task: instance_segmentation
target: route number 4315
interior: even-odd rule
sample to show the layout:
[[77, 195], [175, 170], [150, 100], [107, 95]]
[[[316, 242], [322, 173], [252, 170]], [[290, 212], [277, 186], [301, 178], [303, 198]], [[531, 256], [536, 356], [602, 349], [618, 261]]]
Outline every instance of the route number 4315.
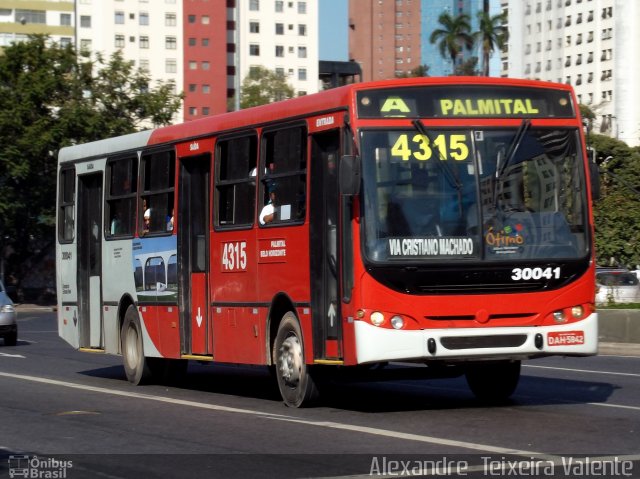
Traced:
[[247, 264], [246, 241], [240, 241], [238, 242], [230, 242], [222, 244], [222, 267], [223, 271], [239, 271], [246, 270]]
[[534, 268], [516, 268], [512, 269], [511, 279], [515, 281], [522, 281], [546, 279], [559, 279], [561, 271], [560, 267], [547, 267], [545, 268], [538, 267]]
[[434, 158], [447, 161], [450, 158], [460, 161], [469, 159], [469, 148], [466, 135], [462, 134], [442, 133], [434, 137], [432, 142], [427, 136], [420, 134], [416, 134], [411, 137], [406, 134], [400, 134], [398, 138], [390, 150], [393, 157], [401, 158], [404, 161], [408, 161], [412, 158], [419, 161], [425, 161]]

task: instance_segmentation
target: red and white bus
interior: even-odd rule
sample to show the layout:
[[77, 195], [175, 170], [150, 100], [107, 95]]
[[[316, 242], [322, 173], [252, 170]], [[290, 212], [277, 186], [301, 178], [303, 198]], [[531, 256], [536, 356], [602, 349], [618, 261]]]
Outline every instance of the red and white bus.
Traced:
[[504, 399], [513, 393], [520, 376], [520, 360], [553, 355], [583, 356], [597, 354], [597, 314], [594, 307], [594, 259], [589, 167], [576, 97], [568, 85], [512, 79], [451, 77], [402, 79], [350, 85], [278, 103], [62, 149], [58, 157], [57, 284], [59, 335], [76, 349], [122, 355], [128, 380], [136, 384], [167, 374], [184, 372], [188, 360], [273, 366], [285, 404], [298, 407], [318, 397], [317, 378], [386, 365], [392, 376], [397, 363], [419, 363], [421, 372], [465, 374], [472, 391], [482, 399]]

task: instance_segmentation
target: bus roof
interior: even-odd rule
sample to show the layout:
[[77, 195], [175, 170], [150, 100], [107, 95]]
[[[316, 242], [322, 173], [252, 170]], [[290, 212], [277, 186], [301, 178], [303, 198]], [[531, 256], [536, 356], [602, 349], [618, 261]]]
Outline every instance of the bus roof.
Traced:
[[74, 145], [62, 148], [59, 153], [58, 159], [59, 163], [69, 162], [84, 158], [107, 156], [115, 152], [140, 149], [148, 145], [152, 130], [143, 131], [106, 139], [78, 145]]
[[220, 131], [227, 131], [254, 125], [260, 125], [276, 120], [306, 116], [313, 112], [320, 113], [348, 107], [354, 99], [353, 93], [362, 90], [403, 86], [456, 85], [486, 85], [543, 88], [571, 91], [571, 86], [563, 84], [543, 81], [507, 78], [451, 76], [447, 77], [418, 77], [403, 79], [384, 80], [372, 82], [356, 83], [317, 93], [284, 101], [238, 111], [213, 116], [176, 125], [168, 126], [154, 130], [150, 143], [157, 144], [173, 141], [178, 138], [185, 139], [198, 137]]
[[356, 83], [313, 94], [229, 113], [225, 113], [183, 123], [171, 125], [118, 137], [60, 149], [59, 163], [90, 157], [112, 154], [118, 151], [124, 151], [179, 141], [185, 141], [219, 132], [232, 131], [253, 126], [260, 126], [273, 121], [299, 118], [313, 114], [320, 114], [350, 107], [355, 100], [355, 91], [395, 87], [473, 85], [487, 85], [538, 88], [572, 91], [571, 86], [552, 82], [508, 78], [448, 76], [450, 77], [419, 77], [376, 81], [372, 82]]

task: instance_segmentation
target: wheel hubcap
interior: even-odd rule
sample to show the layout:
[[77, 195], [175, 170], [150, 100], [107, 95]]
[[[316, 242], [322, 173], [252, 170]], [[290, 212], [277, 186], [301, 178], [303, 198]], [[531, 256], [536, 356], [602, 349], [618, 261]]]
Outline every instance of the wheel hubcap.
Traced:
[[303, 363], [302, 358], [302, 347], [298, 338], [294, 335], [293, 335], [286, 338], [280, 349], [279, 362], [279, 368], [281, 376], [287, 385], [295, 388], [299, 383], [302, 372]]
[[126, 335], [126, 342], [125, 346], [126, 352], [126, 358], [128, 365], [131, 369], [135, 368], [138, 362], [138, 338], [137, 331], [133, 328], [129, 328]]

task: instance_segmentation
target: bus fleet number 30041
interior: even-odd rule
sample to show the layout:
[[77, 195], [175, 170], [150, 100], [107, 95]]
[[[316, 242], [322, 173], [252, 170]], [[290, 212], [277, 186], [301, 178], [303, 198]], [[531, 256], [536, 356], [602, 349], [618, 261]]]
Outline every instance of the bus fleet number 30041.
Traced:
[[561, 267], [554, 267], [556, 268], [548, 267], [544, 268], [538, 267], [533, 268], [516, 268], [512, 269], [511, 280], [518, 281], [539, 280], [543, 278], [548, 279], [556, 278], [557, 279], [561, 277]]

